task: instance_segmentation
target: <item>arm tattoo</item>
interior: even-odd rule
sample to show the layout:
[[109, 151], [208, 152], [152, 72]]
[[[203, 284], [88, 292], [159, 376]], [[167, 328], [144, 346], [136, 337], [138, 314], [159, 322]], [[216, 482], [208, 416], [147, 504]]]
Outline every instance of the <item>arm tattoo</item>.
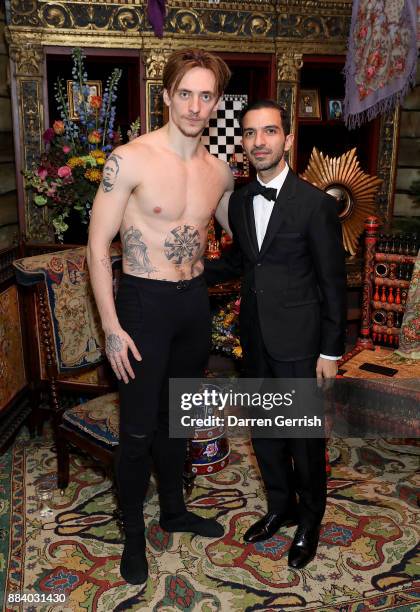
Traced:
[[112, 153], [107, 160], [103, 170], [102, 187], [104, 192], [108, 192], [112, 191], [116, 181], [119, 171], [119, 161], [122, 157], [114, 153]]
[[200, 238], [199, 231], [193, 226], [185, 225], [174, 228], [166, 237], [164, 245], [164, 250], [166, 258], [171, 261], [176, 265], [180, 265], [190, 261], [197, 255], [200, 250]]
[[139, 275], [144, 274], [150, 275], [150, 274], [157, 271], [157, 269], [153, 267], [148, 255], [148, 247], [142, 239], [142, 233], [137, 229], [132, 226], [125, 232], [122, 237], [123, 256], [126, 258], [127, 264], [132, 271]]
[[101, 259], [101, 262], [110, 275], [112, 276], [112, 270], [111, 261], [109, 256], [106, 256]]
[[106, 336], [106, 350], [107, 354], [111, 354], [121, 351], [123, 347], [123, 343], [121, 339], [117, 334], [112, 333]]

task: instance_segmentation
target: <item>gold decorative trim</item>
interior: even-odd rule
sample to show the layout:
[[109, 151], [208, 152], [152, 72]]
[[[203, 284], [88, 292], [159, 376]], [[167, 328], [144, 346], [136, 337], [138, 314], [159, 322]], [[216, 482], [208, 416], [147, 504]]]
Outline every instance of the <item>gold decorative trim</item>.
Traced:
[[342, 14], [351, 15], [353, 0], [283, 0], [277, 0], [276, 7], [279, 12], [287, 12], [291, 13], [295, 12], [304, 13], [307, 15], [327, 15]]
[[149, 79], [162, 80], [163, 70], [171, 51], [166, 49], [151, 49], [145, 51], [143, 55], [146, 72], [146, 78]]
[[32, 76], [43, 76], [43, 46], [34, 43], [33, 39], [30, 43], [22, 44], [9, 44], [9, 54], [15, 65], [15, 77]]
[[383, 220], [390, 221], [392, 217], [393, 209], [393, 201], [394, 187], [396, 178], [397, 162], [398, 140], [401, 111], [398, 105], [394, 110], [381, 116], [379, 143], [379, 147], [377, 159], [377, 174], [383, 180], [382, 185], [377, 195], [376, 199], [378, 211]]
[[[281, 52], [277, 51], [276, 63], [277, 67], [277, 101], [288, 110], [290, 123], [290, 133], [296, 134], [297, 130], [297, 125], [296, 102], [299, 77], [299, 71], [303, 64], [302, 54], [289, 50]], [[288, 154], [288, 162], [293, 170], [296, 164], [296, 150], [293, 143]]]
[[159, 80], [148, 80], [146, 83], [146, 131], [149, 132], [159, 128], [163, 125], [163, 110], [162, 87], [162, 82]]
[[295, 83], [299, 82], [299, 70], [303, 67], [302, 53], [298, 52], [289, 51], [277, 54], [277, 81], [287, 81]]

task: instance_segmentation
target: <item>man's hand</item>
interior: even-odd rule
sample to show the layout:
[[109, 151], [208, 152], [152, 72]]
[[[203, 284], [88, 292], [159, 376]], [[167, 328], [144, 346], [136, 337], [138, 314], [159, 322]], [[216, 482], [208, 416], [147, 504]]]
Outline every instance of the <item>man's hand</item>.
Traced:
[[334, 380], [337, 374], [338, 368], [337, 364], [337, 360], [332, 360], [319, 357], [317, 361], [316, 371], [317, 381], [317, 387], [327, 389], [331, 387]]
[[129, 348], [137, 361], [141, 361], [141, 356], [134, 342], [131, 338], [121, 327], [116, 327], [118, 328], [106, 330], [105, 335], [105, 349], [107, 357], [118, 380], [122, 379], [127, 384], [129, 381], [128, 375], [134, 380], [135, 376], [128, 357], [128, 350]]

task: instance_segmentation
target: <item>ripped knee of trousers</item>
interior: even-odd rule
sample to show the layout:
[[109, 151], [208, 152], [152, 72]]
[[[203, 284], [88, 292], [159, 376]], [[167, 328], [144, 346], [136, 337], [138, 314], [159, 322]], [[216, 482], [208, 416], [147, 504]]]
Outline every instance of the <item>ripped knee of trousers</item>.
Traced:
[[143, 458], [149, 457], [151, 453], [151, 447], [153, 439], [153, 434], [144, 434], [122, 433], [121, 432], [119, 440], [119, 446], [117, 452], [117, 461], [122, 459], [129, 461], [138, 461]]

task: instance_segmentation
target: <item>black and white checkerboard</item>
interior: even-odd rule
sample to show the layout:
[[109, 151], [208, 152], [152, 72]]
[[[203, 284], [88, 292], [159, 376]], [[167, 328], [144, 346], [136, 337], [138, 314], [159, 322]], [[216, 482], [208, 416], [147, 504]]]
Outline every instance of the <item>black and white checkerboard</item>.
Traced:
[[245, 105], [247, 105], [248, 97], [246, 94], [225, 94], [220, 101], [218, 109], [213, 113], [210, 119], [208, 128], [203, 132], [202, 141], [210, 153], [229, 163], [233, 153], [235, 154], [237, 163], [238, 170], [237, 175], [244, 176], [249, 176], [249, 162], [246, 156], [243, 152], [241, 144], [241, 131], [238, 120], [240, 112]]

